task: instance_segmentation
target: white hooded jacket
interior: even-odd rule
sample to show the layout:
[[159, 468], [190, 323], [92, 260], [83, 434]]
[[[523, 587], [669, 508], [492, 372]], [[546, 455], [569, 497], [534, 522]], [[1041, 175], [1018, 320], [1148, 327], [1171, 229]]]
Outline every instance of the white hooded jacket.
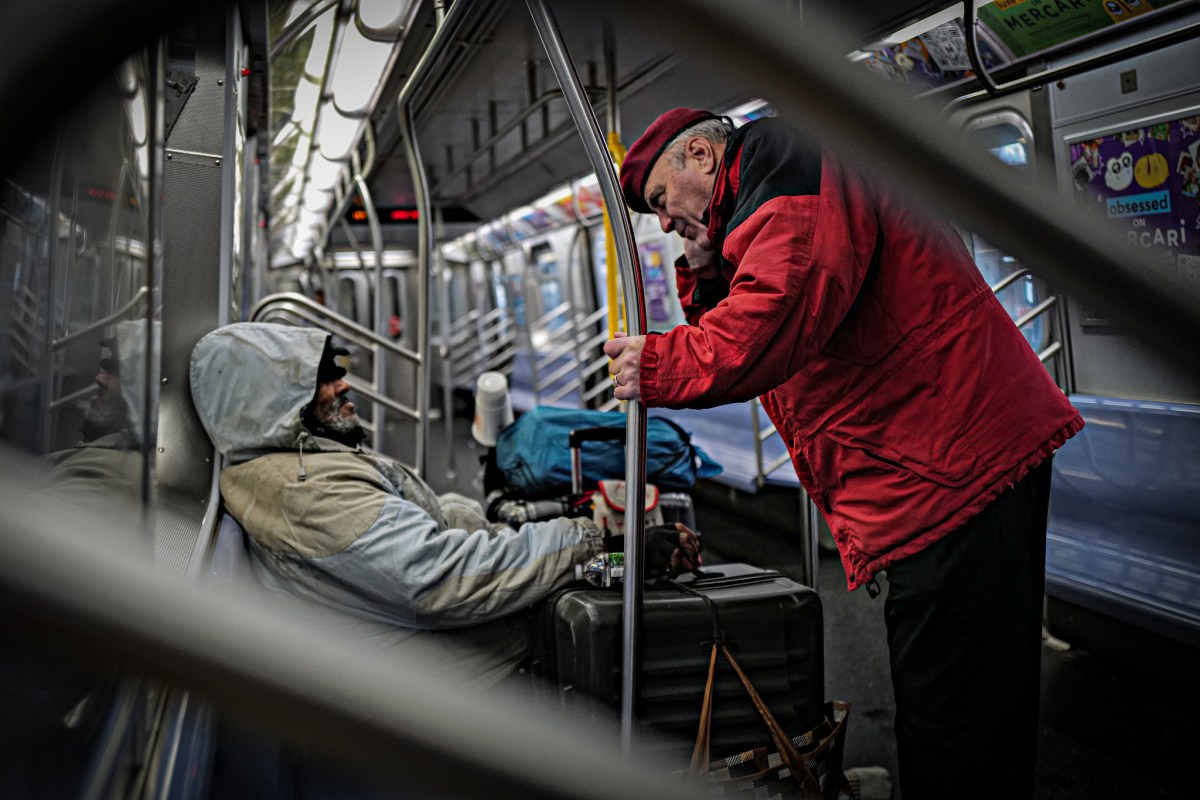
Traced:
[[312, 435], [300, 421], [304, 409], [315, 397], [318, 367], [328, 336], [322, 331], [263, 323], [238, 323], [214, 331], [199, 341], [192, 355], [191, 380], [194, 405], [214, 444], [233, 463], [220, 474], [225, 505], [250, 536], [258, 570], [267, 582], [366, 619], [417, 629], [445, 629], [472, 626], [515, 613], [573, 579], [574, 568], [602, 550], [599, 532], [590, 520], [564, 518], [520, 527], [489, 526], [483, 516], [455, 504], [452, 526], [438, 497], [415, 474], [394, 461]]

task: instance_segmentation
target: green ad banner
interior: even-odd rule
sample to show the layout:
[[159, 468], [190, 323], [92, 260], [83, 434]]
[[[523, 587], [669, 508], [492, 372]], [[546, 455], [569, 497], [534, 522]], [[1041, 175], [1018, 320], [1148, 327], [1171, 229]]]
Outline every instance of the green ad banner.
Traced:
[[1037, 53], [1107, 27], [1119, 24], [1184, 0], [997, 0], [978, 9], [978, 16], [1018, 58]]

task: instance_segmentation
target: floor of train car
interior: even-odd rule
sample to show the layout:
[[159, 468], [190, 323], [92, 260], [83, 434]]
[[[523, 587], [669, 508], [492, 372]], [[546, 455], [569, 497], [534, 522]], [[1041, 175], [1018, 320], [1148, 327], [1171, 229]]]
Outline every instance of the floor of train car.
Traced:
[[[1094, 641], [1116, 643], [1112, 652], [1094, 652], [1076, 644], [1065, 652], [1043, 646], [1040, 742], [1037, 775], [1039, 798], [1112, 798], [1167, 799], [1195, 797], [1197, 782], [1193, 760], [1200, 740], [1195, 721], [1200, 713], [1200, 695], [1195, 686], [1195, 659], [1181, 665], [1161, 654], [1140, 650], [1154, 645], [1153, 639], [1141, 643], [1134, 661], [1127, 659], [1129, 631], [1102, 622], [1093, 627]], [[865, 591], [848, 592], [840, 560], [834, 552], [821, 551], [818, 579], [824, 612], [826, 696], [852, 702], [844, 766], [884, 766], [895, 780], [897, 765], [893, 726], [895, 708], [889, 673], [883, 614], [884, 594], [873, 601]], [[708, 551], [727, 560], [747, 561], [798, 577], [801, 559], [795, 530], [800, 506], [795, 491], [780, 489], [753, 496], [710, 482], [701, 482], [694, 493], [697, 518]], [[454, 448], [444, 447], [444, 428], [436, 421], [431, 431], [430, 481], [436, 489], [479, 496], [478, 462], [482, 451], [469, 437], [470, 417], [458, 412], [454, 420]], [[456, 468], [454, 478], [446, 478], [447, 457], [453, 451]], [[886, 577], [878, 581], [886, 593]]]

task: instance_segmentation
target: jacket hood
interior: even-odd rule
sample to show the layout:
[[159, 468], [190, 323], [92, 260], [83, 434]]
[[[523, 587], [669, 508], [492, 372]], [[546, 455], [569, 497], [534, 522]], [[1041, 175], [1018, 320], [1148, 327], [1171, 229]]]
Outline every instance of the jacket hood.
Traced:
[[316, 394], [318, 368], [329, 335], [320, 330], [268, 323], [237, 323], [213, 331], [201, 339], [193, 350], [190, 373], [193, 402], [201, 421], [217, 449], [236, 463], [268, 452], [297, 447], [303, 427], [300, 416]]

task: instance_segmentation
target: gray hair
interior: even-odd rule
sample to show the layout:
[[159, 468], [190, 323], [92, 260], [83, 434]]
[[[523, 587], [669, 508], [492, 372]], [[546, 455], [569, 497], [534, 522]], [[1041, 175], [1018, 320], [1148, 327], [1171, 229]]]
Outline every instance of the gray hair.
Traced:
[[664, 156], [670, 156], [672, 164], [677, 168], [682, 167], [685, 161], [684, 150], [685, 143], [688, 139], [698, 136], [714, 144], [724, 144], [732, 133], [733, 127], [728, 118], [721, 117], [705, 119], [692, 125], [682, 131], [665, 147], [663, 152]]

